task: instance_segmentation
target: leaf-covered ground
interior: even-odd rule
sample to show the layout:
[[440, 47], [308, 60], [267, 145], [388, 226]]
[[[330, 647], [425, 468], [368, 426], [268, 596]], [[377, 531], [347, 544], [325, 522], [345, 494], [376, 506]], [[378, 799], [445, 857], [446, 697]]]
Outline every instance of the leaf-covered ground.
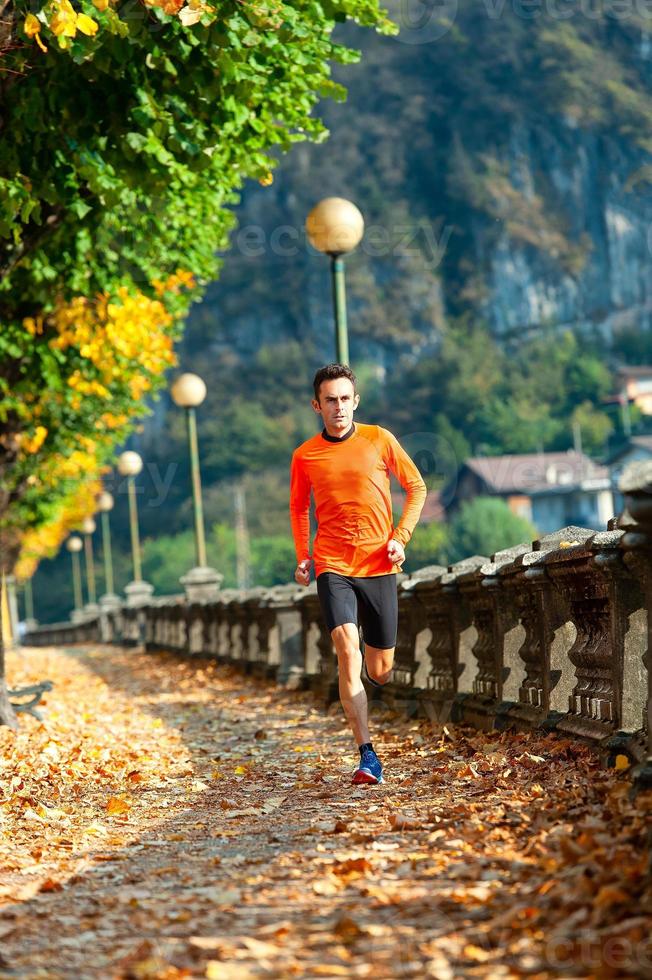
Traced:
[[44, 722], [23, 716], [19, 733], [0, 729], [0, 977], [149, 980], [314, 977], [649, 977], [652, 972], [652, 884], [647, 843], [652, 803], [649, 793], [630, 802], [628, 773], [602, 771], [589, 750], [561, 737], [483, 734], [467, 729], [416, 724], [380, 710], [374, 717], [374, 742], [387, 768], [384, 785], [352, 788], [353, 746], [337, 705], [326, 715], [309, 695], [280, 690], [215, 664], [113, 649], [32, 650], [9, 659], [12, 684], [50, 678], [56, 683], [43, 708]]

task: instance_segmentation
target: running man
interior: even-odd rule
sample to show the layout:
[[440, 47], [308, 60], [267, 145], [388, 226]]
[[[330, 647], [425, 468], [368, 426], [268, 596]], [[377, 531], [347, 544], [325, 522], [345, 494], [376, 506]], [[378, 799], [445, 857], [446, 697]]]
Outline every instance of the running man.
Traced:
[[[330, 363], [315, 373], [313, 409], [323, 419], [324, 429], [294, 450], [291, 467], [290, 516], [297, 558], [296, 581], [306, 587], [310, 581], [310, 564], [313, 560], [321, 608], [338, 658], [340, 699], [360, 752], [360, 764], [353, 776], [353, 784], [382, 782], [382, 766], [370, 742], [366, 693], [360, 678], [363, 663], [368, 682], [380, 687], [390, 680], [397, 634], [398, 604], [396, 574], [405, 559], [404, 547], [410, 539], [424, 503], [427, 490], [416, 466], [389, 431], [379, 426], [352, 422], [359, 403], [355, 376], [348, 366]], [[408, 493], [399, 525], [393, 526], [389, 473], [393, 473]], [[309, 508], [311, 490], [314, 495], [318, 528], [311, 557]], [[358, 621], [363, 629], [364, 658], [360, 650]]]

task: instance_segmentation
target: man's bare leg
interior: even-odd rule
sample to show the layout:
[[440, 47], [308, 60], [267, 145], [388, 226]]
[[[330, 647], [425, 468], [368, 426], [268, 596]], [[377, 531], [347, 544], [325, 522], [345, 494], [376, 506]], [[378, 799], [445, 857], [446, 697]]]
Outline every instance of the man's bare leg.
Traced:
[[333, 629], [331, 635], [338, 659], [339, 675], [339, 693], [343, 709], [358, 746], [369, 742], [367, 699], [361, 678], [362, 658], [360, 648], [358, 626], [352, 623], [347, 623]]
[[[358, 627], [354, 624], [349, 623], [336, 627], [331, 634], [338, 658], [340, 700], [358, 746], [371, 741], [369, 734], [367, 697], [361, 678], [362, 657], [360, 649]], [[365, 661], [370, 679], [381, 686], [389, 681], [393, 664], [395, 648], [382, 649], [365, 645]]]

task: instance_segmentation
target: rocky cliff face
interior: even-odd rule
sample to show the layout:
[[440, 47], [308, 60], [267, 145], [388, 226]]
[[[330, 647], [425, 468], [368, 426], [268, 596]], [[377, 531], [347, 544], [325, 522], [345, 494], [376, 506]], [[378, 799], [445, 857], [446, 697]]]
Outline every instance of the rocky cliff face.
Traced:
[[281, 162], [272, 187], [247, 186], [238, 209], [239, 225], [220, 280], [192, 315], [186, 349], [191, 354], [206, 348], [234, 366], [262, 347], [294, 339], [318, 362], [334, 356], [328, 261], [310, 251], [303, 229], [304, 217], [317, 199], [332, 194], [351, 197], [366, 215], [367, 235], [360, 249], [347, 260], [352, 359], [391, 367], [397, 355], [415, 358], [436, 346], [447, 317], [468, 313], [484, 320], [495, 335], [509, 340], [543, 325], [558, 324], [608, 337], [622, 328], [651, 326], [652, 252], [652, 102], [649, 97], [650, 41], [637, 26], [600, 19], [526, 19], [513, 5], [490, 11], [486, 4], [459, 0], [453, 24], [418, 43], [414, 32], [394, 39], [369, 36], [349, 25], [344, 28], [347, 42], [362, 46], [362, 64], [334, 71], [350, 92], [347, 104], [320, 107], [333, 135], [321, 146], [299, 145]]
[[[617, 144], [585, 132], [567, 120], [559, 119], [557, 129], [537, 133], [522, 126], [514, 127], [509, 142], [509, 152], [504, 161], [511, 182], [530, 203], [540, 196], [565, 238], [576, 245], [574, 255], [553, 240], [533, 244], [523, 240], [525, 234], [511, 233], [507, 217], [490, 248], [487, 244], [488, 231], [485, 225], [475, 232], [476, 256], [487, 260], [486, 297], [478, 306], [497, 335], [508, 335], [543, 324], [556, 323], [584, 331], [599, 331], [607, 340], [622, 327], [649, 327], [652, 298], [652, 193], [647, 182], [636, 188], [630, 185], [646, 164], [641, 155], [624, 152]], [[509, 213], [510, 201], [503, 197], [504, 212]]]

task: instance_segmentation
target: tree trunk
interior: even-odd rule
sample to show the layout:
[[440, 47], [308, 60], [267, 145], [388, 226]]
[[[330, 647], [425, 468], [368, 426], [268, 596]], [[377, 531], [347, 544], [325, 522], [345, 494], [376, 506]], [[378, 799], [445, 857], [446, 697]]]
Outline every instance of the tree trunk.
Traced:
[[[3, 612], [2, 603], [0, 600], [0, 725], [7, 725], [13, 728], [17, 728], [17, 721], [16, 714], [9, 699], [5, 671], [5, 657], [3, 623]], [[4, 572], [5, 576], [15, 565], [19, 554], [20, 546], [17, 533], [2, 528], [0, 532], [0, 577]], [[7, 501], [0, 490], [0, 515], [7, 509]]]
[[5, 656], [3, 636], [3, 619], [2, 604], [0, 601], [0, 725], [6, 725], [12, 728], [17, 728], [17, 719], [8, 697], [5, 674]]

